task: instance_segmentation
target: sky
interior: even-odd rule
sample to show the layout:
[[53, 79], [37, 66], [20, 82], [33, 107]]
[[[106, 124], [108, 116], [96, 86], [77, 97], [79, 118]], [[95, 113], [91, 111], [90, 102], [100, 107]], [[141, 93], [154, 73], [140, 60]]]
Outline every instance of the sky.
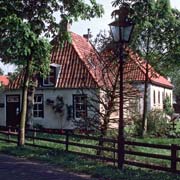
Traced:
[[[109, 29], [108, 24], [113, 21], [111, 18], [111, 12], [116, 8], [112, 8], [111, 2], [113, 1], [111, 0], [96, 0], [96, 2], [103, 5], [105, 12], [105, 14], [101, 17], [103, 18], [95, 18], [90, 20], [92, 21], [83, 21], [81, 20], [72, 24], [71, 31], [72, 31], [80, 35], [87, 34], [87, 29], [90, 28], [90, 31], [94, 38], [100, 31], [100, 30], [104, 30], [108, 31]], [[12, 65], [8, 65], [4, 66], [0, 61], [0, 69], [1, 67], [6, 75], [9, 72], [13, 72], [15, 68], [16, 67]], [[170, 0], [171, 4], [172, 7], [180, 10], [180, 0]]]
[[[112, 19], [111, 18], [111, 14], [114, 9], [115, 9], [111, 4], [112, 0], [96, 0], [96, 2], [103, 5], [105, 12], [105, 13], [102, 18], [95, 18], [90, 21], [81, 21], [73, 23], [73, 24], [71, 28], [72, 31], [80, 35], [87, 34], [87, 29], [90, 28], [91, 32], [93, 36], [93, 37], [97, 35], [100, 31], [101, 30], [109, 30], [108, 24], [114, 20]], [[172, 7], [180, 10], [180, 0], [170, 0], [171, 4]]]

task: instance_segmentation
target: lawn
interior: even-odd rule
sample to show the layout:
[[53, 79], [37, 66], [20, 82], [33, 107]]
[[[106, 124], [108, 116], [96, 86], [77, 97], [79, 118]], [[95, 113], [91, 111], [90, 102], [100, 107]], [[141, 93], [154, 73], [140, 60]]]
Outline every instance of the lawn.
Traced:
[[[130, 167], [126, 167], [123, 172], [112, 166], [102, 162], [88, 159], [81, 156], [78, 156], [64, 151], [66, 145], [57, 144], [50, 142], [40, 141], [36, 141], [35, 144], [44, 145], [55, 148], [55, 150], [48, 150], [37, 148], [32, 148], [27, 146], [24, 148], [17, 148], [16, 145], [1, 142], [0, 147], [0, 151], [6, 153], [21, 157], [24, 157], [44, 161], [54, 164], [56, 164], [70, 171], [79, 172], [90, 174], [94, 177], [102, 177], [107, 180], [130, 179], [136, 180], [155, 179], [169, 180], [171, 179], [176, 180], [180, 180], [180, 177], [174, 174], [159, 172], [158, 171], [146, 170]], [[133, 141], [154, 143], [157, 144], [180, 144], [180, 139], [156, 138], [138, 138], [134, 139], [130, 139]], [[133, 150], [144, 152], [148, 152], [160, 154], [170, 154], [167, 150], [156, 150], [152, 148], [138, 147], [132, 146]], [[137, 157], [131, 157], [131, 159], [137, 160], [145, 162], [158, 163], [167, 167], [170, 162], [164, 162], [161, 160], [152, 159], [150, 162], [150, 158]], [[37, 133], [36, 137], [43, 137], [61, 140], [65, 140], [65, 136], [54, 135], [40, 134]], [[73, 141], [86, 144], [96, 144], [96, 142], [91, 140], [83, 140], [79, 138], [70, 138], [70, 141]], [[69, 150], [74, 150], [82, 152], [86, 151], [86, 153], [92, 154], [96, 153], [92, 150], [78, 147], [71, 146]], [[34, 142], [29, 138], [27, 142], [32, 144]], [[10, 139], [16, 139], [13, 137]], [[5, 136], [4, 134], [0, 136]]]
[[[142, 163], [158, 165], [164, 167], [170, 167], [172, 161], [168, 160], [164, 160], [155, 158], [150, 158], [141, 156], [133, 155], [129, 155], [125, 155], [126, 160], [135, 161], [141, 162]], [[178, 138], [133, 138], [127, 139], [133, 142], [140, 142], [154, 144], [170, 145], [173, 144], [180, 144], [180, 139]], [[171, 156], [171, 152], [170, 150], [145, 147], [139, 146], [130, 145], [126, 146], [126, 150], [128, 150], [138, 152], [155, 154]], [[66, 145], [64, 144], [57, 143], [44, 141], [42, 140], [36, 140], [33, 142], [31, 138], [28, 138], [26, 142], [30, 144], [36, 143], [34, 144], [38, 145], [53, 148], [53, 149], [63, 151], [66, 149]], [[71, 151], [83, 153], [91, 155], [96, 155], [97, 151], [97, 150], [90, 148], [85, 148], [85, 147], [69, 145], [67, 150]], [[41, 133], [37, 133], [36, 136], [38, 138], [49, 138], [52, 140], [56, 140], [65, 141], [66, 136], [64, 135]], [[78, 143], [88, 145], [98, 145], [98, 141], [84, 139], [70, 136], [69, 138], [69, 142]], [[114, 158], [115, 154], [111, 152], [104, 151], [103, 156], [111, 158]], [[114, 144], [111, 142], [107, 143], [104, 143], [104, 146], [112, 148], [114, 147]], [[178, 167], [177, 165], [178, 170], [180, 170], [180, 163], [178, 163]], [[117, 145], [116, 143], [116, 147], [117, 149]]]
[[104, 163], [97, 161], [84, 158], [81, 157], [70, 153], [67, 153], [63, 151], [54, 151], [36, 148], [27, 147], [21, 148], [17, 148], [17, 146], [15, 145], [5, 143], [1, 142], [0, 145], [0, 151], [4, 153], [9, 154], [20, 157], [32, 159], [46, 162], [57, 165], [62, 168], [63, 168], [68, 171], [72, 171], [78, 173], [84, 173], [92, 175], [93, 177], [100, 178], [106, 180], [122, 180], [120, 179], [127, 180], [172, 180], [170, 179], [176, 180], [180, 180], [179, 176], [174, 174], [155, 171], [137, 169], [127, 167], [122, 171], [121, 171], [116, 168], [105, 163]]

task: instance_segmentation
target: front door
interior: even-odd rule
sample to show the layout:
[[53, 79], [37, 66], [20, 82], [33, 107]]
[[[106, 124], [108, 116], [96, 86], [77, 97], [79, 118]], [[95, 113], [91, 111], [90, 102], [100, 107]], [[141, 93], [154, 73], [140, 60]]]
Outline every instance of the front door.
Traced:
[[7, 95], [6, 98], [6, 125], [8, 126], [17, 127], [15, 126], [19, 125], [20, 115], [20, 96], [18, 95]]

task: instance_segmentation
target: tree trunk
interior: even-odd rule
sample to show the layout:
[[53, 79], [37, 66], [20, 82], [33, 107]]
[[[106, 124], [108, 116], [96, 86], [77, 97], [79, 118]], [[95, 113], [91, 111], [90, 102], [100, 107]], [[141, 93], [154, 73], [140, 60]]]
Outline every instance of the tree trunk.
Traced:
[[30, 68], [30, 63], [31, 59], [29, 60], [27, 60], [27, 64], [24, 75], [23, 87], [22, 92], [22, 98], [21, 113], [20, 124], [18, 138], [18, 146], [24, 146], [25, 142], [25, 127], [26, 123], [27, 111], [27, 102], [28, 90], [29, 84]]
[[27, 127], [29, 128], [33, 128], [33, 123], [32, 119], [33, 113], [34, 101], [35, 91], [38, 83], [37, 80], [36, 75], [32, 75], [34, 76], [30, 79], [32, 80], [29, 80], [29, 86], [27, 98], [27, 103], [28, 101], [27, 108]]
[[147, 129], [147, 103], [148, 93], [147, 95], [148, 91], [148, 72], [149, 74], [148, 65], [148, 61], [146, 64], [146, 70], [145, 79], [144, 92], [144, 96], [143, 109], [142, 124], [142, 132], [141, 136], [143, 137], [146, 133]]
[[147, 105], [148, 93], [147, 95], [148, 91], [148, 87], [149, 75], [149, 60], [148, 60], [150, 41], [150, 31], [148, 28], [147, 37], [146, 52], [146, 61], [147, 59], [145, 70], [145, 78], [144, 93], [144, 97], [143, 110], [142, 125], [142, 132], [141, 136], [143, 137], [146, 134], [147, 130]]

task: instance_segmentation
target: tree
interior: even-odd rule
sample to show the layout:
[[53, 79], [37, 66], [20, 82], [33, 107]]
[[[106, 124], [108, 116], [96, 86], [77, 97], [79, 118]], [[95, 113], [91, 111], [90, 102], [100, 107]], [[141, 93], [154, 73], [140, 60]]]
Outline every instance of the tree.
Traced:
[[[179, 42], [180, 36], [179, 37], [180, 31], [179, 27], [180, 23], [179, 17], [180, 15], [179, 11], [171, 8], [169, 0], [157, 0], [159, 1], [151, 0], [141, 0], [137, 1], [131, 1], [131, 16], [136, 24], [132, 38], [132, 43], [129, 45], [147, 61], [146, 68], [146, 75], [144, 91], [144, 109], [142, 121], [142, 137], [146, 130], [147, 108], [147, 99], [148, 93], [147, 95], [148, 82], [149, 80], [148, 75], [150, 70], [148, 64], [150, 63], [157, 71], [161, 71], [161, 73], [168, 75], [172, 70], [168, 67], [172, 67], [175, 65], [179, 65], [178, 56], [180, 52], [180, 40]], [[113, 2], [115, 6], [116, 6], [122, 3], [121, 1], [117, 0]], [[123, 1], [128, 2], [129, 1]]]
[[[96, 44], [100, 53], [95, 55], [91, 52], [89, 57], [87, 56], [85, 60], [87, 63], [90, 58], [94, 60], [88, 64], [90, 68], [94, 75], [98, 85], [97, 87], [91, 88], [82, 89], [82, 94], [88, 94], [87, 98], [88, 110], [88, 117], [84, 116], [81, 117], [81, 120], [74, 120], [76, 126], [81, 129], [90, 130], [94, 130], [99, 133], [100, 138], [99, 142], [99, 146], [103, 146], [102, 138], [104, 138], [107, 134], [108, 130], [113, 130], [117, 128], [119, 121], [119, 105], [120, 101], [119, 94], [119, 75], [120, 69], [118, 52], [116, 51], [117, 49], [113, 47], [109, 40], [112, 40], [108, 35], [107, 39], [104, 35], [99, 35], [97, 39]], [[124, 110], [125, 117], [127, 123], [129, 116], [129, 114], [133, 112], [137, 106], [138, 91], [135, 89], [124, 79]], [[102, 152], [98, 149], [97, 153], [98, 155]], [[128, 69], [123, 72], [128, 74]], [[93, 63], [93, 68], [91, 67]]]
[[172, 82], [174, 86], [174, 97], [178, 98], [179, 96], [180, 98], [180, 71], [178, 66], [174, 67], [173, 68], [173, 72], [168, 73], [169, 77], [171, 77]]
[[[39, 75], [46, 76], [49, 71], [50, 55], [51, 45], [42, 35], [53, 38], [57, 36], [57, 40], [62, 44], [64, 40], [70, 40], [70, 36], [68, 32], [66, 27], [68, 23], [79, 19], [77, 18], [85, 19], [89, 19], [96, 16], [100, 17], [103, 12], [102, 6], [96, 3], [96, 1], [91, 1], [90, 5], [85, 3], [81, 0], [74, 0], [70, 1], [62, 0], [48, 0], [44, 1], [38, 0], [22, 0], [12, 1], [2, 0], [0, 3], [0, 58], [2, 58], [2, 61], [6, 63], [10, 62], [19, 65], [23, 65], [24, 69], [23, 74], [23, 89], [21, 115], [20, 124], [19, 141], [19, 145], [24, 145], [25, 141], [25, 125], [27, 113], [27, 102], [28, 90], [32, 76], [33, 77], [37, 72], [41, 74]], [[60, 17], [60, 22], [57, 23], [53, 13], [58, 12]]]

